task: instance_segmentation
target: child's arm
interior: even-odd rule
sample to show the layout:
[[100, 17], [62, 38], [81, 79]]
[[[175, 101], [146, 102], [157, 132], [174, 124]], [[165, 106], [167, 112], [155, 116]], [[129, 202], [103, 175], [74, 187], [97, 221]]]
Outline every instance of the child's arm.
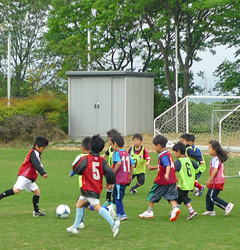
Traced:
[[207, 187], [208, 186], [213, 178], [215, 177], [218, 171], [218, 168], [214, 168], [214, 169], [210, 177], [206, 182]]
[[147, 161], [145, 164], [145, 166], [149, 167], [150, 166], [151, 158], [149, 155], [147, 150], [146, 149], [145, 147], [144, 150], [144, 159], [148, 160]]
[[168, 180], [169, 180], [170, 166], [168, 165], [166, 166], [166, 170], [165, 179]]
[[120, 167], [121, 165], [121, 161], [118, 161], [115, 166], [114, 169], [115, 174], [116, 173]]
[[156, 166], [148, 166], [149, 171], [155, 170], [158, 169], [158, 165]]
[[46, 172], [45, 172], [42, 164], [40, 160], [40, 159], [37, 158], [35, 153], [33, 150], [32, 153], [30, 155], [30, 160], [32, 163], [34, 167], [37, 171], [43, 178], [47, 178], [48, 176]]

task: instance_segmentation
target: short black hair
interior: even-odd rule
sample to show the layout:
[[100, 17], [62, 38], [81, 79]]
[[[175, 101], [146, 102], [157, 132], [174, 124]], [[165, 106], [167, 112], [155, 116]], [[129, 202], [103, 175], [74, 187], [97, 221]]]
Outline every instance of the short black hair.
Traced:
[[132, 140], [134, 140], [136, 138], [141, 140], [142, 142], [143, 138], [142, 135], [137, 133], [135, 135], [134, 133]]
[[86, 137], [82, 140], [82, 144], [81, 142], [83, 148], [86, 150], [90, 150], [89, 141], [90, 143], [91, 138], [90, 137]]
[[121, 133], [120, 133], [115, 129], [110, 129], [110, 130], [106, 132], [108, 137], [112, 138], [114, 135], [121, 135]]
[[172, 148], [173, 151], [177, 152], [179, 150], [182, 155], [185, 155], [186, 151], [186, 147], [183, 143], [179, 142], [175, 144]]
[[188, 135], [190, 136], [190, 141], [195, 142], [195, 136], [192, 134]]
[[185, 139], [186, 141], [190, 141], [190, 135], [188, 134], [183, 134], [179, 137]]
[[161, 135], [157, 135], [153, 140], [153, 144], [156, 145], [160, 144], [163, 148], [165, 148], [167, 144], [168, 140], [165, 136]]
[[33, 148], [34, 147], [37, 145], [39, 146], [37, 147], [44, 147], [48, 146], [49, 142], [48, 139], [43, 136], [39, 136], [35, 138], [34, 144]]
[[105, 145], [105, 141], [101, 138], [99, 134], [97, 135], [93, 135], [91, 139], [90, 140], [89, 145], [91, 149], [92, 152], [96, 153], [100, 153], [103, 149]]
[[124, 145], [124, 138], [120, 135], [114, 135], [111, 139], [111, 140], [114, 145], [114, 142], [116, 142], [119, 147], [122, 148]]

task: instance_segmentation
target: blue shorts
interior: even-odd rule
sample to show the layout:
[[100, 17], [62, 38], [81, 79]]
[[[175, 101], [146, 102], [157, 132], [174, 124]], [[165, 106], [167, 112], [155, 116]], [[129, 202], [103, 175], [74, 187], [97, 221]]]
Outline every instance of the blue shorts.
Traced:
[[126, 185], [115, 184], [114, 187], [113, 192], [113, 196], [115, 199], [119, 199], [122, 200], [124, 198], [125, 194]]

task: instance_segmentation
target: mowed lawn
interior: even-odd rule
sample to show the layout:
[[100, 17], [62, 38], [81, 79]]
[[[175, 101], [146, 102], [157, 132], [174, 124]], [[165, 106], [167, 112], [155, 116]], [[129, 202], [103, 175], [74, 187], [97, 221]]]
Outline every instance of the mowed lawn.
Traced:
[[[32, 195], [24, 190], [18, 195], [5, 198], [0, 201], [0, 249], [69, 249], [125, 249], [179, 249], [240, 249], [240, 203], [239, 198], [240, 178], [227, 178], [224, 191], [220, 193], [220, 197], [236, 205], [228, 216], [224, 216], [224, 211], [216, 207], [217, 217], [206, 217], [201, 215], [205, 210], [205, 201], [206, 189], [201, 197], [195, 197], [191, 195], [193, 208], [199, 213], [193, 220], [187, 221], [188, 210], [181, 204], [181, 214], [176, 222], [170, 222], [169, 212], [171, 208], [168, 202], [164, 199], [154, 206], [154, 219], [142, 219], [137, 216], [148, 208], [147, 195], [153, 184], [157, 171], [146, 172], [146, 184], [139, 188], [136, 196], [131, 195], [128, 187], [123, 201], [128, 220], [121, 222], [120, 232], [118, 237], [114, 240], [109, 224], [95, 212], [86, 210], [84, 220], [85, 228], [80, 230], [79, 235], [73, 235], [67, 232], [66, 228], [73, 224], [75, 217], [75, 203], [79, 195], [78, 177], [69, 178], [72, 163], [79, 151], [63, 151], [47, 148], [42, 156], [42, 163], [49, 176], [48, 180], [38, 177], [37, 183], [41, 191], [40, 209], [48, 214], [44, 217], [32, 218]], [[0, 149], [0, 193], [12, 187], [17, 179], [18, 170], [29, 150], [25, 149]], [[56, 207], [61, 204], [67, 204], [71, 209], [71, 214], [68, 219], [58, 219], [55, 213]], [[205, 157], [208, 165], [207, 170], [200, 179], [200, 183], [205, 183], [209, 174], [209, 157]], [[157, 165], [157, 154], [151, 153], [152, 165]], [[100, 199], [102, 204], [104, 203], [106, 190], [104, 189]]]

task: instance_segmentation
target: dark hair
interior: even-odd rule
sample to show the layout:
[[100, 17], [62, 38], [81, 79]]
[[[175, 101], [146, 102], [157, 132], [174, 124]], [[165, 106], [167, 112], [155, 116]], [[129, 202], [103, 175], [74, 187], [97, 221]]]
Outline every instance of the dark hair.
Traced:
[[141, 134], [134, 134], [132, 140], [134, 140], [136, 138], [141, 140], [142, 142], [143, 138]]
[[214, 140], [210, 140], [209, 143], [216, 152], [217, 156], [219, 157], [222, 162], [226, 162], [228, 158], [228, 152], [223, 149], [218, 141]]
[[112, 138], [114, 135], [121, 135], [121, 133], [120, 133], [115, 129], [110, 129], [110, 130], [106, 132], [108, 137]]
[[43, 136], [39, 136], [35, 138], [34, 144], [33, 148], [34, 147], [37, 145], [39, 146], [37, 147], [44, 147], [48, 146], [49, 142], [48, 139], [47, 139]]
[[190, 136], [190, 141], [195, 142], [195, 136], [192, 134], [188, 136]]
[[161, 135], [157, 135], [153, 140], [153, 144], [156, 145], [160, 144], [163, 148], [165, 148], [168, 141], [168, 140], [165, 136]]
[[83, 148], [86, 150], [90, 150], [89, 141], [90, 143], [91, 138], [90, 137], [86, 137], [82, 140], [82, 144], [81, 142]]
[[190, 141], [190, 135], [188, 134], [183, 134], [179, 137], [185, 139], [186, 141]]
[[182, 155], [185, 155], [186, 149], [186, 147], [183, 143], [179, 142], [175, 144], [172, 148], [173, 151], [177, 152], [179, 150]]
[[116, 142], [119, 147], [122, 148], [124, 145], [124, 138], [120, 135], [114, 135], [111, 139], [111, 140], [114, 145], [114, 142]]
[[91, 139], [90, 140], [89, 145], [91, 149], [92, 152], [96, 153], [100, 153], [103, 149], [105, 145], [105, 141], [101, 138], [99, 134], [97, 135], [93, 135]]

